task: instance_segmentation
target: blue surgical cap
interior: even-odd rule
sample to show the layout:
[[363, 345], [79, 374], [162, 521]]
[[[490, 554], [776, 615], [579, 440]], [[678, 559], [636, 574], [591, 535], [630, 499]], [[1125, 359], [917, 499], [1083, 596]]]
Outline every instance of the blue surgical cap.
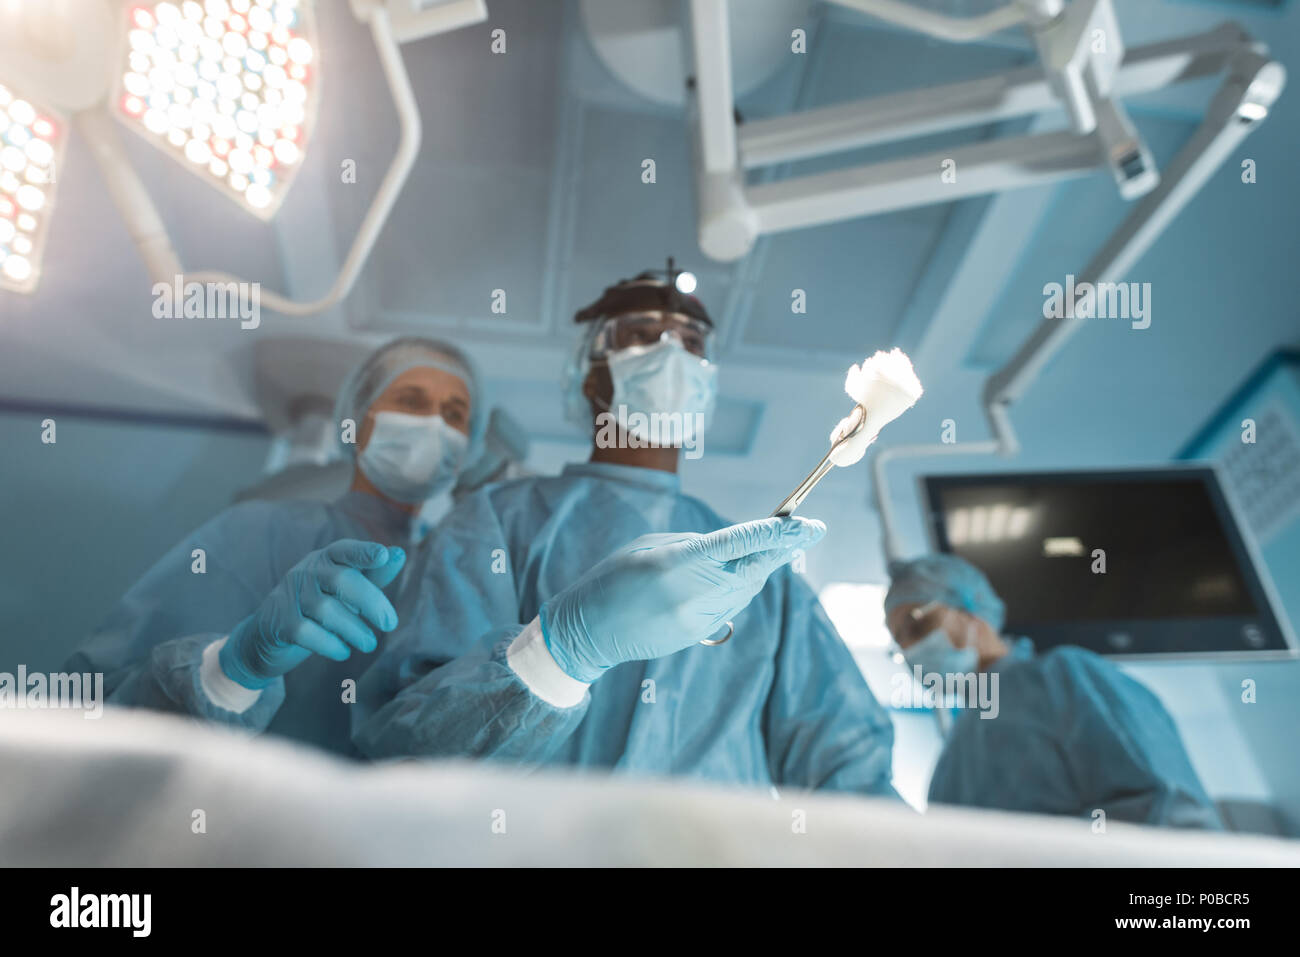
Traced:
[[935, 602], [969, 613], [986, 622], [996, 631], [1000, 631], [1005, 621], [1005, 606], [982, 571], [965, 560], [950, 554], [932, 554], [908, 561], [891, 562], [889, 566], [891, 581], [884, 603], [886, 614], [899, 605]]
[[[431, 338], [410, 336], [395, 339], [377, 349], [348, 376], [340, 390], [336, 403], [335, 416], [336, 423], [349, 418], [360, 425], [370, 407], [395, 379], [409, 369], [421, 367], [437, 368], [455, 375], [465, 383], [470, 397], [470, 449], [466, 461], [471, 461], [481, 441], [487, 417], [487, 403], [481, 391], [479, 378], [473, 362], [461, 349], [449, 343]], [[349, 455], [355, 456], [355, 445], [340, 443]]]

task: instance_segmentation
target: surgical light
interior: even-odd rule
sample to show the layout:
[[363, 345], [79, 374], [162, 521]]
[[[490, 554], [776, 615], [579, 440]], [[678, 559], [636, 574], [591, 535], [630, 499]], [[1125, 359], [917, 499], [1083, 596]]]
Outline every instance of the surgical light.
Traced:
[[66, 138], [66, 124], [51, 112], [38, 106], [0, 82], [0, 289], [28, 293], [34, 290], [38, 282], [45, 239], [52, 211], [57, 178], [56, 171], [61, 162]]
[[119, 119], [201, 178], [223, 190], [261, 219], [274, 216], [301, 163], [313, 123], [317, 88], [315, 33], [310, 0], [171, 0], [129, 7], [114, 109]]
[[693, 273], [685, 271], [677, 273], [674, 282], [678, 291], [688, 295], [693, 293], [697, 287], [697, 278]]

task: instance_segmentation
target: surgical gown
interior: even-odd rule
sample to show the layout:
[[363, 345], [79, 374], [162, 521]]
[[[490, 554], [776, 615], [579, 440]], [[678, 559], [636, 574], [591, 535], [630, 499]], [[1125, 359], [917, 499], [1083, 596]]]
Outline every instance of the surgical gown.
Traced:
[[536, 696], [506, 662], [506, 648], [546, 601], [616, 548], [645, 533], [708, 532], [729, 524], [701, 502], [681, 494], [676, 474], [599, 462], [569, 466], [557, 477], [524, 479], [488, 487], [463, 502], [436, 530], [404, 583], [418, 594], [398, 593], [398, 612], [410, 616], [381, 654], [399, 659], [368, 674], [368, 698], [396, 696], [367, 722], [355, 740], [368, 757], [435, 756], [495, 757], [530, 766], [549, 763], [617, 769], [621, 772], [676, 775], [763, 787], [777, 785], [894, 794], [889, 780], [893, 727], [808, 585], [784, 566], [734, 621], [734, 637], [718, 647], [696, 645], [664, 658], [618, 664], [593, 683], [581, 703], [560, 708]]
[[1094, 653], [1064, 646], [1037, 657], [1023, 653], [1000, 668], [998, 693], [999, 713], [991, 720], [970, 709], [958, 719], [935, 768], [929, 791], [930, 802], [1029, 812], [1089, 817], [1099, 808], [1110, 819], [1147, 824], [1185, 827], [1222, 828], [1221, 820], [1192, 767], [1171, 717], [1152, 692]]
[[[352, 491], [333, 502], [245, 502], [225, 510], [177, 544], [128, 591], [97, 631], [81, 645], [65, 666], [66, 671], [105, 673], [105, 692], [110, 703], [182, 713], [251, 730], [276, 733], [343, 754], [354, 755], [351, 740], [357, 713], [343, 682], [358, 679], [374, 657], [355, 654], [339, 663], [315, 654], [266, 688], [250, 708], [239, 714], [214, 705], [200, 686], [199, 669], [203, 650], [254, 611], [294, 564], [311, 552], [339, 539], [350, 538], [406, 546], [413, 519], [406, 513], [373, 495]], [[198, 574], [194, 549], [203, 549], [203, 571]]]

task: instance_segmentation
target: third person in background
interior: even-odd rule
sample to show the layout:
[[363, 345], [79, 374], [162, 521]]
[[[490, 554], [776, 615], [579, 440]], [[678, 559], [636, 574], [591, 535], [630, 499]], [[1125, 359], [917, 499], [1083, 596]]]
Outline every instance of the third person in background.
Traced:
[[997, 707], [986, 714], [968, 708], [957, 718], [932, 775], [929, 802], [1091, 818], [1098, 810], [1113, 820], [1182, 827], [1221, 828], [1219, 816], [1192, 767], [1174, 722], [1155, 695], [1102, 657], [1079, 647], [1061, 647], [1036, 656], [1031, 639], [1003, 637], [1004, 605], [981, 570], [957, 556], [938, 554], [890, 565], [892, 581], [885, 602], [887, 624], [908, 663], [926, 674], [998, 673]]

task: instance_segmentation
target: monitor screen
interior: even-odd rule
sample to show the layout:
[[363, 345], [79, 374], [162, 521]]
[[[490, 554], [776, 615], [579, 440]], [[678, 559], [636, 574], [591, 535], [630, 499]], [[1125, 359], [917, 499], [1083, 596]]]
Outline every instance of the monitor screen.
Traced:
[[1038, 473], [932, 476], [924, 478], [934, 540], [939, 550], [955, 553], [983, 570], [1007, 605], [1007, 633], [1028, 635], [1043, 647], [1077, 644], [1102, 653], [1155, 654], [1286, 652], [1289, 646], [1266, 591], [1211, 469], [1172, 468], [1124, 472]]

